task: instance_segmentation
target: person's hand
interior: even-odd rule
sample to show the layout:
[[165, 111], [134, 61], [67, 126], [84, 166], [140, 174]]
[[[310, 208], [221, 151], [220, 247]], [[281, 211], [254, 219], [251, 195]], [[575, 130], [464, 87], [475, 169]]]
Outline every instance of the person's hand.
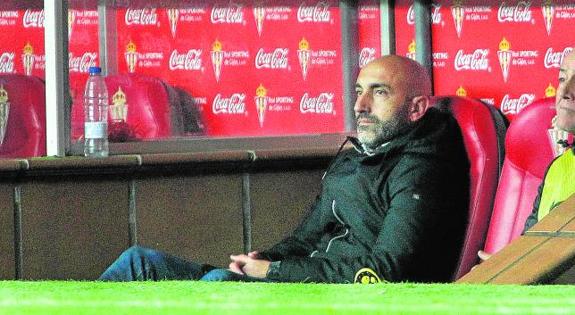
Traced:
[[258, 251], [252, 251], [247, 254], [248, 256], [249, 257], [255, 259], [259, 259], [261, 258]]
[[490, 254], [481, 250], [479, 250], [477, 254], [480, 260], [479, 264], [475, 265], [471, 268], [471, 270], [475, 269], [478, 265], [489, 259], [492, 255], [493, 254]]
[[490, 254], [481, 250], [479, 250], [477, 254], [478, 254], [478, 258], [479, 257], [481, 262], [483, 262], [489, 259], [492, 255], [493, 254]]
[[[229, 265], [229, 270], [236, 273], [240, 274], [245, 275], [245, 274], [242, 269], [242, 267], [239, 262], [232, 261]], [[260, 258], [259, 253], [258, 251], [252, 251], [248, 253], [247, 256], [253, 259], [258, 259]]]
[[229, 269], [234, 272], [247, 275], [252, 277], [259, 278], [265, 278], [271, 262], [267, 260], [254, 258], [252, 257], [258, 257], [256, 252], [251, 252], [247, 255], [243, 254], [239, 255], [231, 255], [230, 258], [232, 261], [229, 265]]
[[240, 274], [245, 275], [240, 264], [236, 262], [232, 261], [229, 265], [229, 270], [235, 273], [236, 273]]

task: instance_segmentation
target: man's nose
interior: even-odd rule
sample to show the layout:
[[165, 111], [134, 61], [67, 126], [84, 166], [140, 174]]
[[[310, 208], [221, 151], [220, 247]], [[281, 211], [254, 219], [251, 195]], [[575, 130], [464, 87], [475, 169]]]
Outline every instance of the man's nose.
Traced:
[[575, 98], [575, 75], [568, 78], [564, 88], [563, 90], [562, 97], [563, 99], [574, 100]]
[[369, 112], [371, 107], [371, 103], [369, 94], [368, 93], [364, 93], [362, 94], [357, 96], [356, 101], [354, 107], [354, 112], [357, 113]]

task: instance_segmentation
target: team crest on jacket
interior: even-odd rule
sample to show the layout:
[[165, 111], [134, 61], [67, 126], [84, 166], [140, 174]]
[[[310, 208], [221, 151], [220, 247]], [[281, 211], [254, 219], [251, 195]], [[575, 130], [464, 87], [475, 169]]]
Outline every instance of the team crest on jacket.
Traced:
[[365, 284], [371, 284], [378, 283], [382, 282], [377, 274], [370, 268], [361, 268], [355, 275], [354, 279], [354, 283]]

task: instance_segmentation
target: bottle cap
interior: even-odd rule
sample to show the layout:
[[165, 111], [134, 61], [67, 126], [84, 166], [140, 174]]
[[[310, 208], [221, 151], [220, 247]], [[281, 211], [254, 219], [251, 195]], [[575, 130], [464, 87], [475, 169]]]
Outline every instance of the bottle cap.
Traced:
[[92, 66], [90, 67], [89, 68], [89, 74], [97, 74], [101, 73], [102, 69], [100, 67]]

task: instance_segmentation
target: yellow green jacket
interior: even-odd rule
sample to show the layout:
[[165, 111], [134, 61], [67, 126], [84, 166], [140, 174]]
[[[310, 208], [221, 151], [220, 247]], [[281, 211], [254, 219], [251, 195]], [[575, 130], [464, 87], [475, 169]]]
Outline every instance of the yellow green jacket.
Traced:
[[575, 153], [571, 147], [552, 162], [547, 170], [543, 181], [539, 188], [537, 197], [535, 200], [532, 212], [526, 222], [524, 231], [526, 231], [545, 216], [558, 205], [565, 200], [575, 192]]

